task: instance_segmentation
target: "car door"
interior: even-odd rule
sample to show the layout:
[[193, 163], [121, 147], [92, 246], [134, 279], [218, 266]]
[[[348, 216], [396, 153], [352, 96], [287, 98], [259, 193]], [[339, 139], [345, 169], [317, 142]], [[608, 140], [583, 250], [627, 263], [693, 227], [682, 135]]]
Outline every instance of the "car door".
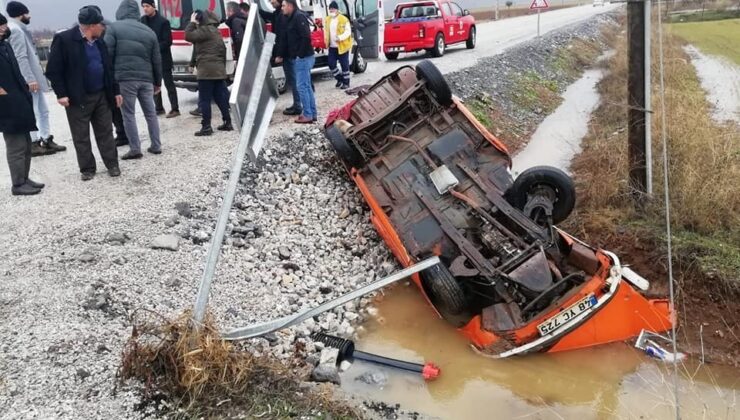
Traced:
[[442, 7], [443, 13], [445, 43], [449, 45], [455, 42], [457, 23], [457, 19], [453, 12], [451, 7], [451, 3], [442, 3]]
[[382, 7], [382, 0], [349, 0], [354, 2], [354, 10], [355, 18], [353, 24], [357, 26], [356, 35], [356, 41], [362, 56], [366, 58], [378, 58], [380, 54], [383, 42], [384, 26], [384, 13]]
[[465, 27], [466, 23], [465, 24], [466, 19], [463, 18], [464, 14], [463, 9], [456, 3], [450, 3], [452, 11], [456, 18], [455, 38], [454, 42], [461, 42], [467, 39], [467, 35], [469, 28]]

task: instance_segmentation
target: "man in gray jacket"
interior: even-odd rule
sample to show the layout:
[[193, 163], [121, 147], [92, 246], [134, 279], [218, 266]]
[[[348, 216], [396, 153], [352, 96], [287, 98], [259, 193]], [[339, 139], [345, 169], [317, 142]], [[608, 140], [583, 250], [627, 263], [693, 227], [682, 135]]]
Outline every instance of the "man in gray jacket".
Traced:
[[153, 31], [139, 21], [140, 17], [139, 6], [137, 0], [123, 0], [116, 13], [116, 21], [107, 28], [104, 39], [108, 47], [113, 61], [115, 77], [120, 86], [120, 90], [123, 97], [123, 115], [125, 131], [129, 141], [129, 151], [120, 158], [124, 160], [143, 158], [135, 116], [136, 101], [138, 99], [147, 123], [151, 144], [147, 151], [153, 154], [161, 154], [160, 130], [153, 96], [161, 91], [162, 65], [158, 39]]
[[10, 19], [8, 23], [11, 33], [9, 41], [23, 76], [29, 86], [33, 101], [33, 105], [38, 131], [31, 133], [32, 142], [31, 151], [32, 156], [38, 156], [47, 155], [66, 150], [66, 147], [56, 144], [53, 137], [50, 133], [49, 112], [47, 103], [44, 94], [50, 90], [39, 59], [33, 38], [28, 28], [31, 20], [30, 10], [22, 3], [17, 1], [11, 1], [6, 5], [6, 10]]

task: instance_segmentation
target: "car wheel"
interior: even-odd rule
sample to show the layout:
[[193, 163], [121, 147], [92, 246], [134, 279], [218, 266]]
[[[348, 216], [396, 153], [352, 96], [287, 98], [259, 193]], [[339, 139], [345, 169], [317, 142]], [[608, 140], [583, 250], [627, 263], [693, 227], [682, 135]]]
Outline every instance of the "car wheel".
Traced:
[[512, 186], [506, 193], [507, 200], [516, 208], [523, 210], [530, 199], [538, 195], [544, 196], [552, 202], [552, 220], [554, 224], [562, 223], [570, 214], [575, 206], [576, 196], [575, 187], [571, 178], [564, 172], [554, 167], [542, 166], [537, 166], [526, 170], [517, 177]]
[[279, 78], [275, 80], [279, 94], [284, 94], [287, 90], [287, 85], [286, 78]]
[[441, 314], [446, 315], [458, 315], [467, 310], [467, 301], [463, 290], [459, 283], [444, 265], [440, 263], [430, 268], [423, 271], [421, 275], [425, 291], [432, 302]]
[[390, 61], [397, 60], [399, 56], [399, 53], [397, 52], [388, 52], [384, 53], [385, 57]]
[[444, 36], [442, 33], [438, 33], [435, 39], [435, 46], [432, 48], [431, 53], [433, 57], [439, 57], [443, 56], [446, 48], [445, 39], [444, 41]]
[[358, 48], [354, 55], [352, 66], [353, 73], [357, 74], [364, 73], [367, 68], [367, 62], [361, 54]]
[[429, 60], [423, 60], [416, 65], [417, 79], [426, 81], [429, 90], [438, 102], [443, 106], [450, 106], [452, 103], [452, 96], [450, 88], [444, 77], [436, 66]]
[[476, 44], [476, 28], [474, 25], [470, 30], [468, 40], [467, 38], [466, 45], [467, 49], [474, 49]]
[[348, 170], [352, 168], [362, 168], [365, 162], [363, 157], [354, 145], [349, 141], [335, 124], [333, 124], [325, 130], [325, 135], [341, 161]]

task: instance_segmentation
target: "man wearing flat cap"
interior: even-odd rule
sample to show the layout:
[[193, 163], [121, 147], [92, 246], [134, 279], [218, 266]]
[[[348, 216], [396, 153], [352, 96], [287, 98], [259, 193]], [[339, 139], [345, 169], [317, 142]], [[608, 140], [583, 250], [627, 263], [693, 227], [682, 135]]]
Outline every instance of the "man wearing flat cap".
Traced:
[[94, 6], [87, 6], [80, 9], [78, 17], [79, 25], [55, 35], [51, 46], [46, 75], [50, 81], [59, 103], [65, 108], [72, 136], [82, 180], [88, 181], [94, 178], [96, 171], [96, 161], [92, 151], [90, 136], [90, 125], [92, 125], [99, 152], [110, 176], [115, 177], [120, 175], [117, 152], [112, 127], [112, 107], [120, 107], [123, 101], [117, 84], [114, 79], [112, 66], [107, 47], [101, 37], [105, 29], [100, 9]]

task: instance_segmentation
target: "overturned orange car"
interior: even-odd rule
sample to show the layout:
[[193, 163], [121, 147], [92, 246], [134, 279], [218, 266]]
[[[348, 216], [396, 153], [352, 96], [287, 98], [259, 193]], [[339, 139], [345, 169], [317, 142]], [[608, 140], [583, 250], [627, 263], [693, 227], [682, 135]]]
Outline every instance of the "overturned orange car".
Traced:
[[457, 328], [484, 354], [497, 357], [577, 349], [636, 337], [643, 329], [658, 333], [670, 329], [675, 318], [667, 301], [646, 299], [638, 290], [647, 290], [648, 281], [621, 264], [617, 256], [607, 251], [595, 249], [555, 227], [568, 217], [575, 204], [575, 189], [568, 175], [552, 167], [535, 167], [523, 172], [514, 180], [510, 172], [511, 159], [506, 146], [489, 132], [452, 93], [441, 72], [427, 59], [415, 67], [403, 66], [360, 94], [358, 98], [329, 114], [324, 133], [371, 209], [371, 221], [396, 258], [406, 267], [435, 254], [443, 262], [412, 277], [415, 283], [438, 314]]

